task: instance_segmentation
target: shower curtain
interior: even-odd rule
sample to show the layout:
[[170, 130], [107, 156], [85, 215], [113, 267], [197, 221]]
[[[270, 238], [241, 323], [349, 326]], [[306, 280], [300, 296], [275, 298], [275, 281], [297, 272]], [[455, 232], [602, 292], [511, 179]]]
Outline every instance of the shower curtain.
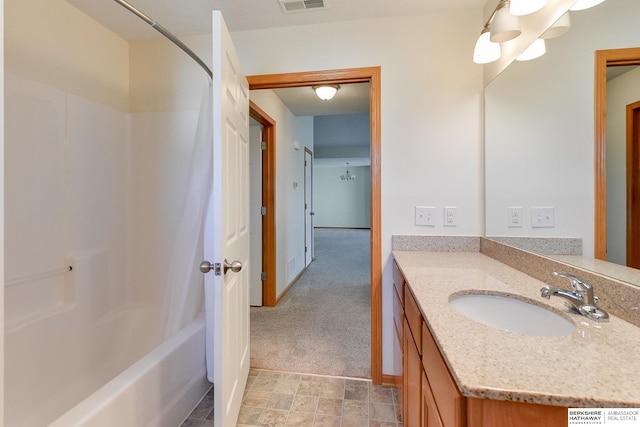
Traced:
[[212, 90], [208, 85], [203, 91], [196, 133], [191, 156], [188, 181], [181, 218], [179, 223], [170, 261], [163, 310], [163, 319], [165, 319], [164, 338], [170, 337], [194, 319], [203, 302], [203, 278], [197, 266], [202, 258], [202, 236], [203, 224], [210, 195], [212, 178]]

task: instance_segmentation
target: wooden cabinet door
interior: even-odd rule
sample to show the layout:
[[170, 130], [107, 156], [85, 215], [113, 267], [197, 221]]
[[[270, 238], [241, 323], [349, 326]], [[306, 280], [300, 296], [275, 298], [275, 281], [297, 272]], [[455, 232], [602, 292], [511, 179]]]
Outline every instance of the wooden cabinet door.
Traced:
[[405, 332], [403, 341], [404, 359], [404, 427], [421, 427], [421, 422], [422, 390], [421, 386], [422, 374], [422, 366], [421, 359], [407, 322], [405, 318], [404, 323]]
[[433, 394], [424, 371], [423, 370], [422, 379], [422, 427], [444, 427], [440, 418], [433, 395]]

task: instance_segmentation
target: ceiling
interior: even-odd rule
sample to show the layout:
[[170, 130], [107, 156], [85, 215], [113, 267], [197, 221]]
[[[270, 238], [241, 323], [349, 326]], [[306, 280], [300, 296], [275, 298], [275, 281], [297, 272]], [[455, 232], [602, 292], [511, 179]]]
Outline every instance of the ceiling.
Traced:
[[[325, 7], [285, 13], [278, 0], [126, 0], [133, 6], [178, 36], [209, 34], [211, 30], [211, 10], [221, 10], [230, 32], [279, 27], [324, 23], [416, 14], [467, 8], [482, 8], [486, 0], [324, 0]], [[156, 32], [112, 0], [66, 0], [73, 5], [126, 39], [131, 41], [160, 37]]]

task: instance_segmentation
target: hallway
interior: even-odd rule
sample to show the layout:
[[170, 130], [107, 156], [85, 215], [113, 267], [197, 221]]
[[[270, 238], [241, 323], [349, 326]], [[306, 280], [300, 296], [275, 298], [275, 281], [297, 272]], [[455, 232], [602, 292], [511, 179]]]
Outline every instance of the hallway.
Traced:
[[315, 229], [315, 259], [300, 278], [279, 303], [277, 307], [251, 307], [251, 368], [265, 369], [312, 374], [331, 375], [370, 379], [370, 231], [361, 229]]

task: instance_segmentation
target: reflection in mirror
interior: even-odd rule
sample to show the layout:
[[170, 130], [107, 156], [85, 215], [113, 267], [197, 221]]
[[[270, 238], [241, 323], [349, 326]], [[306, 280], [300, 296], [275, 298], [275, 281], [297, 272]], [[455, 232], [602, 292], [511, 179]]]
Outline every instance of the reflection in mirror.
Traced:
[[[526, 63], [514, 62], [485, 89], [485, 136], [486, 236], [547, 237], [582, 238], [582, 252], [585, 258], [574, 258], [573, 263], [590, 263], [584, 268], [602, 268], [601, 262], [593, 262], [594, 250], [594, 52], [598, 50], [639, 46], [640, 28], [637, 24], [637, 18], [640, 14], [640, 3], [636, 0], [618, 0], [604, 3], [592, 9], [571, 13], [572, 29], [559, 38], [547, 40], [547, 53], [542, 57]], [[621, 186], [613, 181], [609, 193], [625, 193], [626, 185]], [[542, 217], [535, 208], [553, 208], [544, 210]], [[622, 167], [614, 165], [606, 169], [618, 170]]]

